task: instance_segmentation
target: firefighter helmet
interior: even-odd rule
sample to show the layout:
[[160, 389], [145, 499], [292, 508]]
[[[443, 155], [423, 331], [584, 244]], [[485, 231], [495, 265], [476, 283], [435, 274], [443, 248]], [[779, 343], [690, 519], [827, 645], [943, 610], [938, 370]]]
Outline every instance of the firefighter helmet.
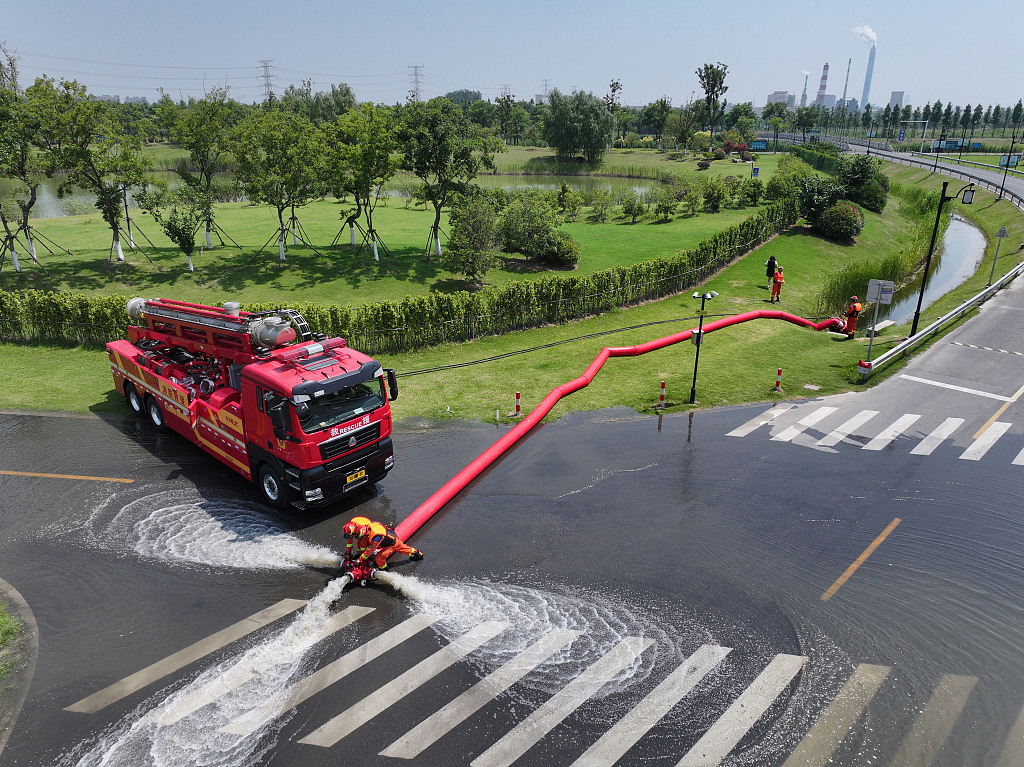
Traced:
[[362, 527], [351, 521], [345, 524], [343, 528], [343, 534], [345, 538], [353, 538], [359, 536], [360, 527]]

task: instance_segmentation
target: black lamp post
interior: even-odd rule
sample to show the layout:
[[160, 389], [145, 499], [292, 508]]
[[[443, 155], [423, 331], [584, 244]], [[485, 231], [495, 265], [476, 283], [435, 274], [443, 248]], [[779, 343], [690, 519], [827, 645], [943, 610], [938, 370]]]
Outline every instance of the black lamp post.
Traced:
[[928, 253], [926, 259], [921, 287], [912, 326], [911, 336], [916, 335], [923, 301], [928, 274], [937, 236], [937, 232], [944, 204], [963, 195], [962, 199], [965, 204], [972, 204], [974, 195], [973, 182], [963, 187], [955, 195], [945, 195], [950, 182], [946, 181], [943, 185]]
[[933, 172], [937, 169], [937, 165], [940, 154], [942, 150], [942, 146], [946, 136], [945, 130], [942, 130], [935, 150], [935, 155], [934, 159]]
[[696, 396], [696, 383], [699, 359], [699, 355], [703, 339], [702, 327], [706, 301], [710, 299], [718, 296], [718, 292], [710, 291], [702, 294], [697, 292], [693, 293], [694, 298], [701, 298], [701, 302], [700, 317], [696, 340], [696, 349], [693, 380], [690, 395], [690, 404], [694, 404]]
[[1001, 200], [1003, 193], [1007, 174], [1013, 154], [1013, 145], [1019, 141], [1016, 138], [1016, 129], [1014, 129], [1011, 140], [1010, 148], [1007, 157], [1007, 162], [1004, 168], [1004, 172], [997, 200]]

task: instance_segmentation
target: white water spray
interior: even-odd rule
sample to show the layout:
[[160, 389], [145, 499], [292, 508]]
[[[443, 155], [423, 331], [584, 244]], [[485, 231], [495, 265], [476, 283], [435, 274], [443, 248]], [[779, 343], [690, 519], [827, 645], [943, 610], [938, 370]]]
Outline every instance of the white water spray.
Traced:
[[92, 744], [78, 749], [60, 762], [65, 767], [138, 767], [143, 764], [158, 767], [233, 767], [258, 763], [275, 744], [277, 734], [288, 720], [287, 716], [266, 720], [260, 727], [246, 734], [222, 733], [221, 728], [247, 713], [283, 699], [294, 683], [304, 675], [311, 651], [322, 638], [331, 615], [330, 606], [339, 598], [350, 579], [345, 577], [332, 580], [283, 631], [243, 653], [208, 669], [191, 682], [159, 701], [155, 708], [150, 701]]
[[[306, 566], [321, 567], [339, 567], [341, 556], [327, 548], [304, 541], [290, 532], [258, 505], [231, 500], [201, 498], [192, 488], [159, 492], [123, 503], [123, 496], [113, 496], [94, 513], [92, 526], [96, 540], [106, 547], [123, 550], [125, 546], [142, 557], [178, 563], [247, 569], [288, 569]], [[108, 522], [103, 521], [109, 509], [124, 503]]]

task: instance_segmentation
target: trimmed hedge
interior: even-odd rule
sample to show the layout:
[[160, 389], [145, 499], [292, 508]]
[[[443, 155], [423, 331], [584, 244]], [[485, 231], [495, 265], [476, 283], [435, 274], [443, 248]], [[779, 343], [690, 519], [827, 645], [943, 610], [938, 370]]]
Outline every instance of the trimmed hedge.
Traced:
[[[682, 292], [698, 284], [731, 261], [795, 223], [800, 215], [794, 198], [777, 201], [750, 218], [703, 241], [696, 248], [665, 258], [609, 269], [590, 275], [554, 275], [475, 292], [433, 293], [397, 301], [383, 301], [358, 307], [289, 302], [287, 306], [301, 311], [313, 331], [346, 338], [352, 346], [371, 354], [392, 353], [579, 319], [617, 307], [633, 305]], [[35, 341], [96, 345], [125, 336], [127, 296], [89, 297], [77, 294], [30, 291], [22, 294], [0, 291], [0, 337], [4, 340]], [[282, 304], [263, 303], [243, 305], [249, 311], [274, 310]]]

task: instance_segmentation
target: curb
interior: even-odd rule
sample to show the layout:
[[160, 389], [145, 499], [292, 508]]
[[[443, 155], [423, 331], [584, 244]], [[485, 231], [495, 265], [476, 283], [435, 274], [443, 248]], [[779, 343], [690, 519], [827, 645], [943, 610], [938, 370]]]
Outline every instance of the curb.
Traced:
[[[36, 666], [39, 646], [38, 628], [33, 614], [27, 603], [19, 592], [4, 580], [0, 578], [0, 599], [4, 600], [22, 624], [21, 634], [11, 642], [14, 653], [14, 671], [0, 691], [0, 701], [5, 703], [0, 709], [0, 755], [2, 753], [26, 699]], [[9, 701], [2, 701], [9, 688], [14, 688]]]

